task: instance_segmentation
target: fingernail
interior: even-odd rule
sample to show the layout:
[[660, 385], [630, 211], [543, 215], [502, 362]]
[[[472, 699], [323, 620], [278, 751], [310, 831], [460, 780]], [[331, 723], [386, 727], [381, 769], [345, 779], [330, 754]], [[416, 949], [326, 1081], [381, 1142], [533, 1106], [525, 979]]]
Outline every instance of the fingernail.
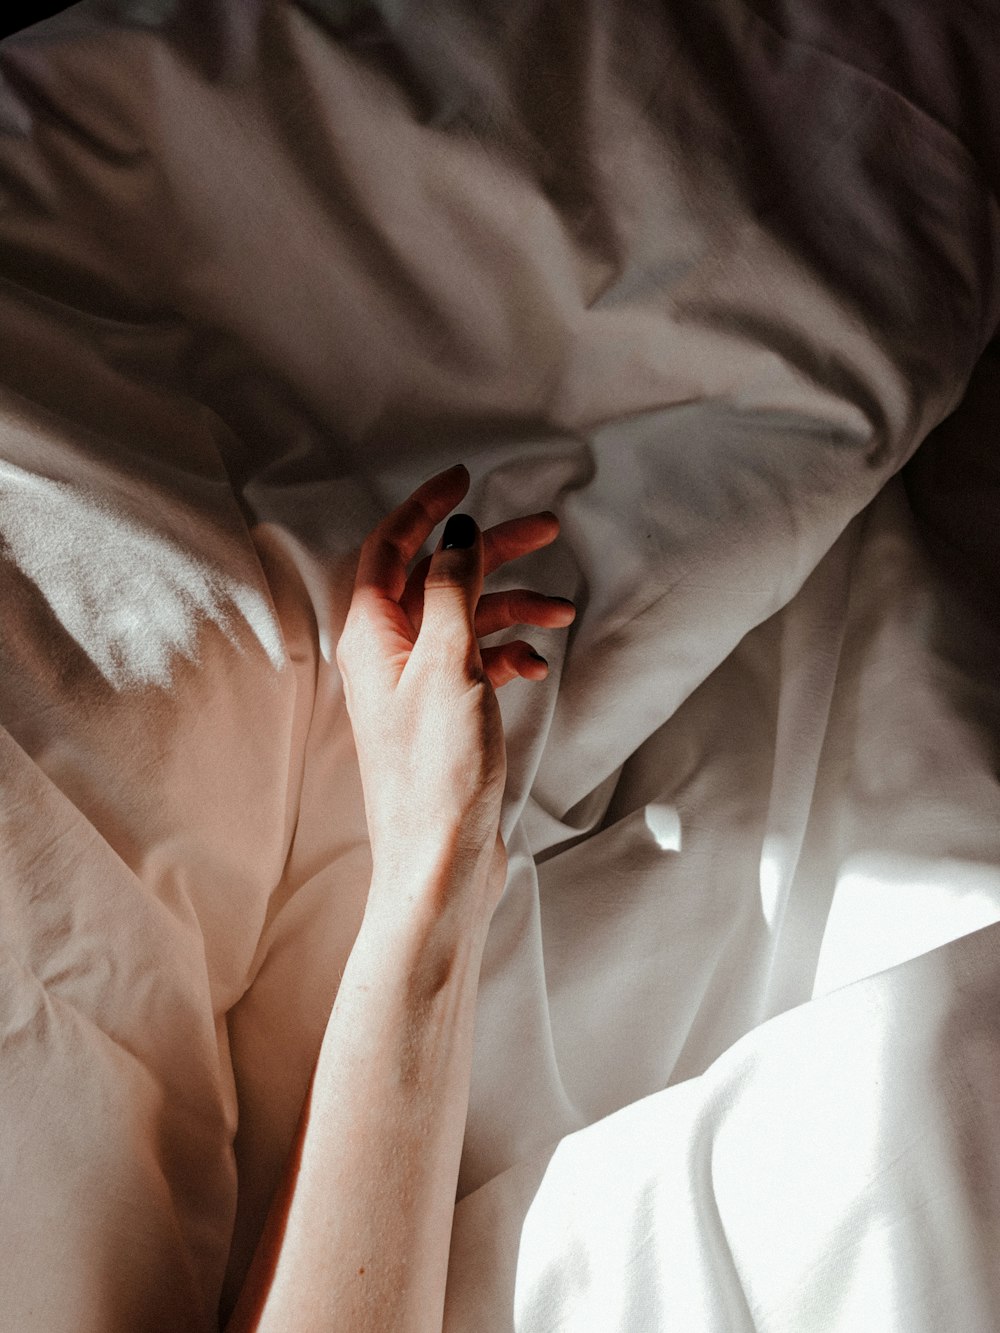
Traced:
[[468, 549], [474, 544], [478, 530], [474, 518], [462, 512], [451, 516], [446, 523], [442, 538], [442, 549]]
[[552, 596], [549, 600], [570, 606], [575, 607], [575, 603], [570, 599], [563, 597]]
[[547, 666], [548, 664], [546, 659], [542, 656], [533, 650], [529, 651], [529, 656], [534, 660], [541, 662]]

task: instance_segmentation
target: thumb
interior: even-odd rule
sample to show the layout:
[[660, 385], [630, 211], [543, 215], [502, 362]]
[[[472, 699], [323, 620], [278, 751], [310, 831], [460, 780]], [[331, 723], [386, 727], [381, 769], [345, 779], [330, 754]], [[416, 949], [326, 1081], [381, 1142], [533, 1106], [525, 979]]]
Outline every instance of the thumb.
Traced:
[[475, 614], [483, 586], [483, 544], [480, 530], [472, 517], [460, 512], [448, 518], [440, 543], [433, 554], [424, 580], [424, 598], [421, 636], [426, 629], [430, 636], [475, 642]]

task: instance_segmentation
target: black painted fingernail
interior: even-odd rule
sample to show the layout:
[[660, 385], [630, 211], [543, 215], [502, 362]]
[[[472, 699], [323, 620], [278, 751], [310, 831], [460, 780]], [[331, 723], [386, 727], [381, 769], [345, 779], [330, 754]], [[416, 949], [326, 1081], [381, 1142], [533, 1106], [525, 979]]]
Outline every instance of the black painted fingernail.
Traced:
[[547, 666], [548, 664], [546, 659], [542, 656], [533, 650], [529, 651], [529, 656], [534, 660], [541, 662]]
[[472, 517], [463, 513], [451, 515], [446, 524], [442, 539], [442, 549], [468, 549], [474, 544], [477, 532], [477, 525]]

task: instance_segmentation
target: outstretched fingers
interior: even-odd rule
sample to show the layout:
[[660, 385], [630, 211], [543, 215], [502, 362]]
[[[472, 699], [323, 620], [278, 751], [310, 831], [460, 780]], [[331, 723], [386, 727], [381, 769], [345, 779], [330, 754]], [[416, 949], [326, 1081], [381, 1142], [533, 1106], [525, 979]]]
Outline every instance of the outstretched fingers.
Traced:
[[[471, 479], [467, 468], [460, 463], [429, 478], [371, 531], [361, 548], [351, 609], [359, 608], [368, 636], [374, 628], [383, 658], [392, 659], [393, 671], [401, 670], [422, 623], [426, 580], [432, 557], [424, 557], [407, 576], [407, 567], [436, 526], [447, 518], [467, 493]], [[566, 627], [575, 617], [575, 608], [566, 601], [522, 588], [479, 596], [474, 613], [474, 627], [477, 640], [517, 624], [531, 624], [549, 628]], [[542, 511], [482, 529], [482, 577], [513, 560], [552, 543], [560, 533], [559, 517], [550, 511]], [[540, 680], [548, 675], [547, 663], [525, 640], [479, 649], [484, 670], [496, 689], [517, 677]]]
[[407, 584], [406, 568], [435, 526], [443, 520], [465, 495], [470, 485], [470, 474], [462, 463], [435, 475], [425, 482], [375, 527], [362, 545], [355, 583], [355, 593], [362, 599], [371, 598], [399, 603]]
[[[550, 511], [542, 512], [507, 521], [482, 530], [483, 546], [483, 574], [484, 578], [502, 565], [552, 543], [559, 536], [560, 526], [559, 517]], [[427, 556], [420, 561], [411, 572], [399, 597], [399, 604], [408, 616], [415, 630], [419, 630], [422, 614], [424, 585], [431, 558]], [[481, 628], [477, 617], [476, 631], [479, 636], [494, 632], [518, 621], [509, 620], [490, 629]], [[489, 602], [502, 594], [488, 594], [480, 599], [480, 607]]]

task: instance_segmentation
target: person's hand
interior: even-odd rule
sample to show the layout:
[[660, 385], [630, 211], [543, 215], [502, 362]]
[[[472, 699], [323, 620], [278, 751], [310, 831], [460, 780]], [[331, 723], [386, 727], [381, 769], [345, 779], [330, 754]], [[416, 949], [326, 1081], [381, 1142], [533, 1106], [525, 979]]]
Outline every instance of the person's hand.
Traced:
[[519, 623], [565, 626], [576, 616], [572, 603], [521, 589], [481, 596], [484, 576], [511, 560], [551, 543], [559, 534], [559, 520], [551, 511], [514, 519], [482, 532], [473, 522], [473, 544], [466, 549], [443, 549], [443, 542], [407, 576], [407, 566], [431, 532], [466, 494], [471, 478], [462, 464], [432, 477], [377, 525], [362, 545], [352, 600], [336, 653], [358, 755], [375, 875], [394, 882], [446, 860], [457, 882], [466, 882], [491, 914], [504, 887], [508, 859], [498, 827], [507, 773], [505, 739], [495, 690], [516, 677], [544, 680], [548, 668], [523, 639], [481, 650], [478, 639]]

